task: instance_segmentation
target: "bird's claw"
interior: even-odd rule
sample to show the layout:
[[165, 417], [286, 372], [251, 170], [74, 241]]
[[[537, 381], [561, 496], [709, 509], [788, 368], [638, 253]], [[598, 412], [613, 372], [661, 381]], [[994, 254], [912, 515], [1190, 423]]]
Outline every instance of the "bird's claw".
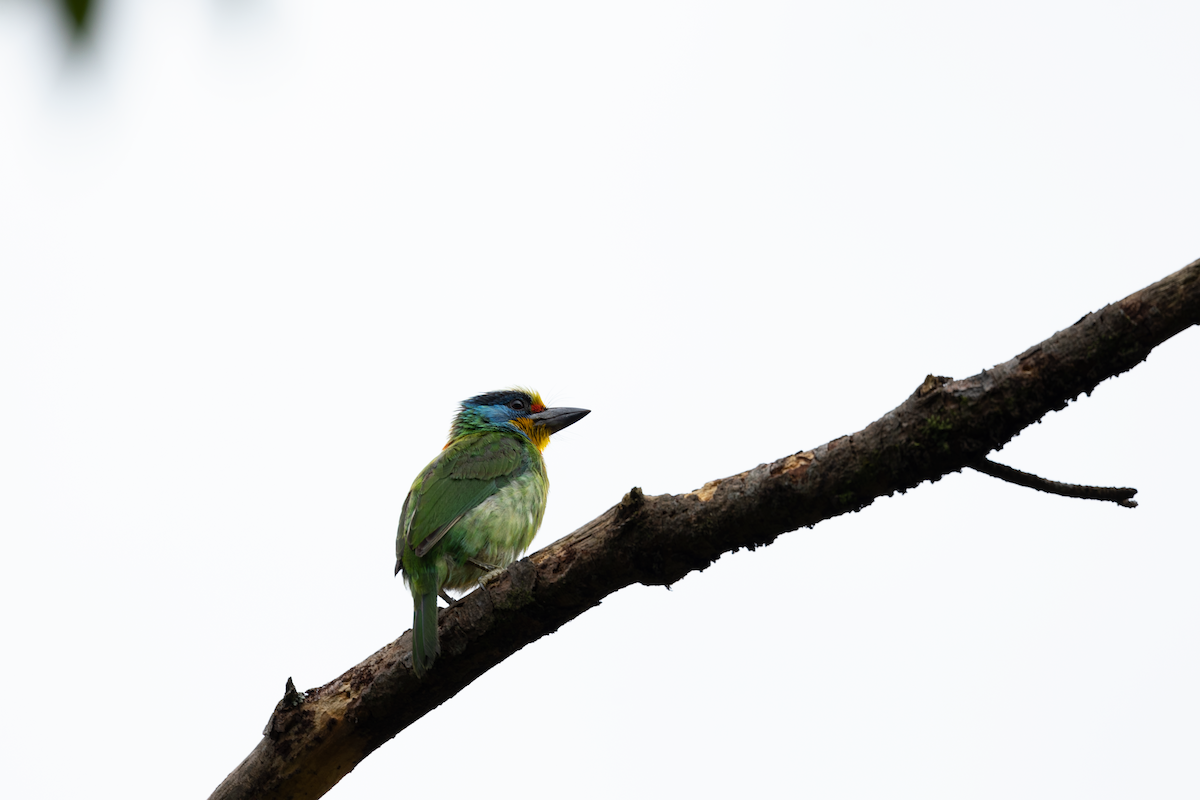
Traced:
[[478, 579], [478, 584], [486, 588], [489, 583], [497, 579], [504, 571], [503, 567], [482, 562], [475, 559], [468, 559], [468, 563], [482, 570], [484, 574]]
[[479, 578], [479, 585], [487, 589], [489, 583], [493, 582], [499, 578], [505, 571], [503, 568], [493, 567]]

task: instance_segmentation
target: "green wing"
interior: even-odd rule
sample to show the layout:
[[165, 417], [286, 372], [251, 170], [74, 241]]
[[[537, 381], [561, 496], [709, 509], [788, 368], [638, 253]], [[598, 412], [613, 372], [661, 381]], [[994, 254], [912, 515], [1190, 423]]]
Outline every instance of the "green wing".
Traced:
[[518, 437], [497, 433], [484, 433], [464, 437], [454, 442], [438, 456], [414, 482], [403, 508], [399, 526], [397, 556], [399, 561], [405, 548], [411, 548], [417, 557], [422, 557], [469, 511], [495, 493], [503, 479], [518, 469], [527, 456], [524, 445]]

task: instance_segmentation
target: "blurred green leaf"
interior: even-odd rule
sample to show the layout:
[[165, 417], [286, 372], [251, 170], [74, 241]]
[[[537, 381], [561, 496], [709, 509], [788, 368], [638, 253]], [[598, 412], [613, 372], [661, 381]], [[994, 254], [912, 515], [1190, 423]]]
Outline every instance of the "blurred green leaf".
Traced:
[[89, 33], [95, 4], [89, 0], [57, 0], [61, 11], [68, 26], [68, 32], [73, 40], [80, 41], [86, 39]]

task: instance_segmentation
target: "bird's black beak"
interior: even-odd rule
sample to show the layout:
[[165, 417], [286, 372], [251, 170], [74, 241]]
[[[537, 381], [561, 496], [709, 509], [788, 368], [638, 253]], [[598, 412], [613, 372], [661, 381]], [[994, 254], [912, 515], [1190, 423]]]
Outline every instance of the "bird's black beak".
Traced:
[[548, 408], [540, 412], [529, 415], [529, 419], [552, 433], [559, 431], [571, 425], [590, 413], [589, 409], [565, 407]]

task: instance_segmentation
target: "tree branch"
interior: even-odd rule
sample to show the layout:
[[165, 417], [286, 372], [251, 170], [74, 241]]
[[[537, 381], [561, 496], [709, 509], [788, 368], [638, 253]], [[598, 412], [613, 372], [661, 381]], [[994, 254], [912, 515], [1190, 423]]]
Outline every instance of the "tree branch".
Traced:
[[573, 533], [513, 565], [487, 586], [474, 591], [438, 617], [442, 654], [435, 668], [421, 681], [411, 672], [411, 631], [333, 681], [303, 695], [290, 691], [276, 708], [258, 745], [212, 794], [214, 800], [321, 797], [367, 755], [514, 652], [598, 604], [607, 595], [633, 583], [668, 586], [694, 570], [702, 570], [726, 552], [769, 544], [781, 533], [864, 508], [878, 497], [904, 491], [974, 464], [1041, 417], [1140, 363], [1154, 347], [1200, 320], [1200, 261], [1082, 319], [1014, 358], [974, 376], [957, 381], [931, 376], [905, 402], [857, 433], [720, 480], [685, 495], [645, 496], [635, 487], [618, 504]]
[[1062, 483], [1018, 470], [984, 458], [967, 464], [972, 469], [1010, 483], [1044, 492], [1073, 498], [1111, 501], [1123, 507], [1136, 508], [1138, 503], [1132, 499], [1138, 491], [1134, 488], [1102, 487]]

